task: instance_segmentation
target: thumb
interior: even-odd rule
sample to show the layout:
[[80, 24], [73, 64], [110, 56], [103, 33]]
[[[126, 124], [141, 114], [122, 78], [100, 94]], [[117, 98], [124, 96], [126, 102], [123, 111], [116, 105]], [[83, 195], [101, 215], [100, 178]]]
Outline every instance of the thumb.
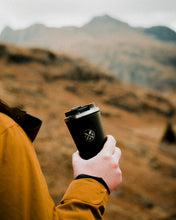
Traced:
[[72, 154], [72, 163], [76, 162], [80, 156], [79, 155], [79, 151], [78, 150]]

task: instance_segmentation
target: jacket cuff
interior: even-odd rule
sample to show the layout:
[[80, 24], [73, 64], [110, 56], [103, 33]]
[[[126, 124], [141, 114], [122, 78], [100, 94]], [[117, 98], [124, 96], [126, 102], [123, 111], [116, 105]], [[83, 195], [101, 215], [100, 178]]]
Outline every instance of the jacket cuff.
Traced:
[[78, 175], [75, 179], [75, 180], [78, 179], [86, 178], [90, 178], [94, 179], [103, 185], [106, 189], [109, 195], [110, 193], [110, 192], [109, 188], [106, 183], [102, 178], [89, 175], [83, 174]]
[[61, 205], [62, 203], [63, 205], [64, 201], [72, 200], [76, 200], [83, 201], [86, 203], [97, 205], [103, 205], [105, 208], [106, 202], [107, 204], [108, 195], [107, 191], [103, 185], [97, 181], [91, 178], [81, 178], [83, 179], [79, 179], [72, 181], [67, 190], [61, 201]]

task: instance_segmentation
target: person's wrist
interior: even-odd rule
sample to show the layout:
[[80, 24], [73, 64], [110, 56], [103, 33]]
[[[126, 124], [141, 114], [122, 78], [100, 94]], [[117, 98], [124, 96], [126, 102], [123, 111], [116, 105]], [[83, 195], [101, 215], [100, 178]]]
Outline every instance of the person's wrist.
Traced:
[[87, 178], [91, 178], [97, 181], [103, 185], [106, 189], [109, 195], [110, 193], [110, 191], [108, 186], [104, 180], [100, 177], [97, 177], [85, 174], [80, 174], [74, 179], [77, 180], [75, 179]]

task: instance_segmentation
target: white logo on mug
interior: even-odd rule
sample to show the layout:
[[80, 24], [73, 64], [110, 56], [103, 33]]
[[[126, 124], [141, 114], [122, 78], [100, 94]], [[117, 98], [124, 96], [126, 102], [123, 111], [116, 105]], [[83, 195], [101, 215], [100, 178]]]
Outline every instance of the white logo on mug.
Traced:
[[86, 141], [86, 142], [90, 142], [94, 140], [95, 138], [95, 132], [93, 130], [89, 129], [88, 129], [84, 131], [84, 137]]

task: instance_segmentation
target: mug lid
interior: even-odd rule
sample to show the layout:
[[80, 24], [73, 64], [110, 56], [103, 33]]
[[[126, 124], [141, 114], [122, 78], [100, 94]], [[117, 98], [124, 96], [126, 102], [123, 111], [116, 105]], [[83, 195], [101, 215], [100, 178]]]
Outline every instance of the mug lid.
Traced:
[[73, 108], [69, 111], [65, 113], [66, 119], [65, 117], [65, 121], [66, 121], [79, 118], [93, 113], [99, 111], [99, 108], [95, 106], [95, 104], [94, 103], [90, 103], [90, 104], [83, 106], [78, 106]]

